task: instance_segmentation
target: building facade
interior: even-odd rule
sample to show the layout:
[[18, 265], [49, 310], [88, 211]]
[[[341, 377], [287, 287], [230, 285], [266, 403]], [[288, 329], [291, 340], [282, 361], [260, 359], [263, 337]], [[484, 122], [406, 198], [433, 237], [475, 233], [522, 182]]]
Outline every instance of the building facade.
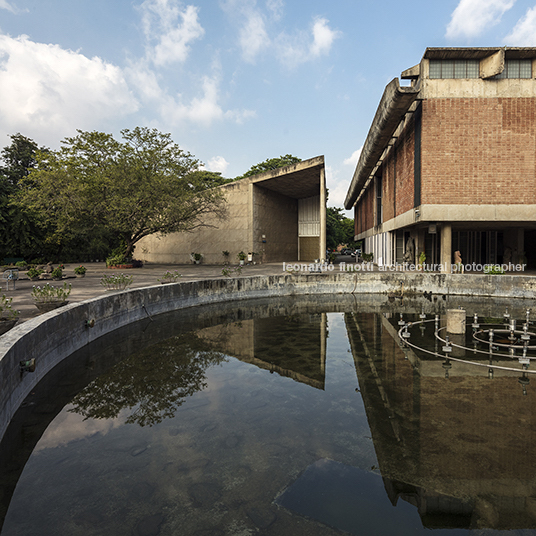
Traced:
[[364, 240], [364, 251], [374, 253], [374, 261], [381, 265], [417, 263], [422, 252], [426, 254], [426, 264], [450, 272], [459, 251], [463, 264], [477, 269], [485, 264], [516, 264], [528, 262], [528, 267], [536, 267], [536, 48], [428, 48], [419, 64], [401, 73], [401, 78], [410, 84], [402, 87], [396, 78], [386, 87], [363, 148], [345, 202], [346, 209], [355, 208], [355, 240]]
[[[165, 236], [151, 235], [141, 240], [136, 249], [136, 257], [147, 263], [182, 264], [190, 263], [190, 253], [201, 253], [205, 264], [237, 263], [238, 252], [252, 253], [254, 262], [311, 261], [325, 257], [326, 245], [326, 194], [324, 156], [319, 156], [301, 162], [246, 178], [220, 186], [225, 200], [225, 216], [221, 218], [207, 218], [204, 226], [189, 232], [173, 233]], [[229, 252], [228, 258], [223, 256], [223, 251]]]

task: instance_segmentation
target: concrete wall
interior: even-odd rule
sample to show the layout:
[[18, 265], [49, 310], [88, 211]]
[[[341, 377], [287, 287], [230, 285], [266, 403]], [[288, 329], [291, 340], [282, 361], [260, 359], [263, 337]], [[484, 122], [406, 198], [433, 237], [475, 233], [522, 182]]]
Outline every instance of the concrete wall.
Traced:
[[188, 233], [173, 233], [167, 236], [153, 235], [146, 237], [140, 241], [136, 247], [135, 256], [145, 262], [167, 264], [191, 264], [190, 253], [194, 252], [201, 253], [205, 264], [223, 264], [224, 260], [222, 250], [230, 251], [229, 262], [238, 262], [237, 253], [242, 250], [247, 253], [254, 250], [252, 246], [251, 211], [251, 190], [252, 186], [249, 180], [245, 179], [221, 186], [226, 202], [226, 214], [224, 219], [207, 218], [206, 223], [211, 227], [203, 227]]
[[[291, 261], [298, 260], [298, 200], [253, 184], [253, 251], [261, 254], [261, 262]], [[266, 238], [264, 244], [262, 238], [263, 234]]]
[[[248, 278], [206, 280], [149, 287], [111, 294], [76, 304], [69, 305], [26, 322], [0, 337], [0, 439], [14, 413], [34, 386], [59, 362], [77, 350], [106, 334], [148, 316], [194, 306], [254, 298], [265, 298], [291, 295], [373, 293], [402, 292], [406, 295], [420, 294], [424, 291], [442, 294], [529, 298], [534, 299], [536, 290], [536, 278], [521, 276], [499, 276], [409, 273], [402, 276], [398, 273], [376, 272], [342, 273], [304, 275], [260, 276]], [[36, 369], [34, 373], [25, 373], [21, 378], [19, 362], [36, 358]], [[88, 320], [95, 320], [94, 328], [85, 326]]]

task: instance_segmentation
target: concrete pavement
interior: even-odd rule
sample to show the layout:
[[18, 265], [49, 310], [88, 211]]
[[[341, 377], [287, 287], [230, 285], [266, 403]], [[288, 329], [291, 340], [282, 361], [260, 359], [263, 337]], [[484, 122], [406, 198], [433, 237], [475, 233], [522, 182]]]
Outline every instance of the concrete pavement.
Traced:
[[[12, 306], [21, 312], [19, 323], [35, 317], [40, 314], [32, 299], [31, 294], [34, 285], [42, 285], [47, 282], [54, 286], [62, 286], [64, 282], [71, 284], [72, 288], [68, 303], [75, 303], [102, 295], [107, 292], [100, 282], [102, 276], [106, 274], [121, 273], [133, 276], [133, 284], [128, 288], [138, 288], [160, 284], [158, 280], [168, 270], [172, 271], [177, 270], [182, 276], [179, 281], [189, 281], [203, 279], [221, 278], [223, 266], [207, 265], [169, 265], [151, 264], [145, 265], [141, 268], [118, 270], [107, 269], [105, 263], [83, 263], [87, 270], [84, 278], [75, 277], [74, 270], [79, 264], [65, 264], [64, 277], [62, 281], [45, 280], [35, 281], [28, 279], [25, 272], [21, 272], [14, 291], [11, 283], [9, 292], [6, 288], [5, 280], [0, 280], [2, 287], [0, 294], [13, 298]], [[242, 268], [242, 276], [265, 275], [278, 275], [283, 273], [283, 263], [268, 264], [247, 265]]]

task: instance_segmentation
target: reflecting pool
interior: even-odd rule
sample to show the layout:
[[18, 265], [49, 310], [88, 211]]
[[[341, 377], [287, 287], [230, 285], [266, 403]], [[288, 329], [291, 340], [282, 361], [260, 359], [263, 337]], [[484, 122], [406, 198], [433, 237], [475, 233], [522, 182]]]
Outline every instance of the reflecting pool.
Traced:
[[[390, 301], [385, 297], [336, 296], [253, 302], [200, 308], [147, 319], [97, 341], [60, 364], [39, 385], [16, 414], [0, 447], [0, 535], [291, 535], [374, 535], [463, 534], [536, 534], [536, 423], [535, 392], [528, 374], [484, 367], [428, 355], [404, 345], [398, 336], [400, 313], [411, 322], [438, 314], [443, 326], [446, 308], [465, 307], [468, 317], [467, 344], [472, 344], [471, 319], [474, 312], [500, 322], [505, 306], [521, 320], [533, 302], [510, 303], [419, 299]], [[412, 327], [411, 341], [432, 350], [437, 347], [433, 322]], [[486, 362], [489, 356], [463, 351], [463, 357]], [[460, 355], [457, 348], [446, 357]]]

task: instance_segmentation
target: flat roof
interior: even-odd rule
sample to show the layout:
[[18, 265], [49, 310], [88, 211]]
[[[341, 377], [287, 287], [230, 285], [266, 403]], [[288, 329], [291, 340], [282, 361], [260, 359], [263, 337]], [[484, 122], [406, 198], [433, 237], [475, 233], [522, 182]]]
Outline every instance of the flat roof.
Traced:
[[436, 47], [428, 47], [423, 55], [423, 59], [483, 59], [504, 49], [506, 58], [513, 59], [523, 59], [536, 58], [536, 47]]

